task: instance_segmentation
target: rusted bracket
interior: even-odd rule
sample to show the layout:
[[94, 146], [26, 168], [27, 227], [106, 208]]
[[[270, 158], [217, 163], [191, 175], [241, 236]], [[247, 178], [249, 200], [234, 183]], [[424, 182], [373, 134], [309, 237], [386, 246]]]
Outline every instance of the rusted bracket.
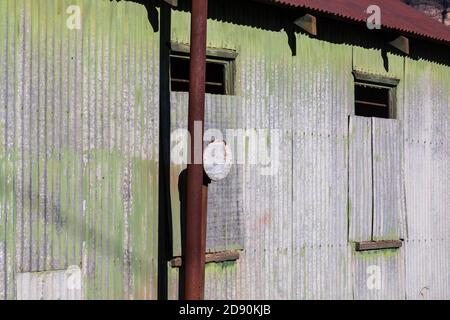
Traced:
[[402, 247], [402, 241], [400, 240], [385, 240], [381, 241], [372, 241], [360, 242], [356, 242], [356, 251], [365, 251], [373, 250], [394, 249], [398, 249]]
[[178, 5], [178, 0], [162, 0], [167, 3], [173, 7], [177, 7]]
[[305, 14], [305, 15], [297, 19], [294, 23], [305, 31], [312, 35], [316, 36], [317, 34], [317, 21], [315, 16], [309, 14]]
[[[238, 260], [240, 256], [240, 251], [238, 250], [229, 250], [231, 251], [226, 251], [214, 253], [208, 253], [206, 254], [205, 263], [220, 263], [234, 261]], [[172, 267], [174, 268], [178, 268], [182, 267], [183, 261], [182, 262], [182, 257], [174, 257], [170, 262]]]
[[394, 40], [389, 43], [392, 46], [396, 48], [402, 52], [408, 55], [409, 55], [410, 51], [409, 44], [409, 39], [403, 36], [399, 36]]

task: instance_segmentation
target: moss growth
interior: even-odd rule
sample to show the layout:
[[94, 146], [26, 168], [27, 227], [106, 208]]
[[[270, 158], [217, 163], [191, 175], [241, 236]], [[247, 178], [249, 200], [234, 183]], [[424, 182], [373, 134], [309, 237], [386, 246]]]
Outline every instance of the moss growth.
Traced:
[[[359, 259], [364, 260], [368, 260], [372, 261], [378, 257], [391, 258], [398, 256], [399, 250], [395, 249], [385, 249], [381, 250], [365, 251], [359, 252], [354, 250], [354, 256]], [[353, 247], [354, 249], [354, 244]]]

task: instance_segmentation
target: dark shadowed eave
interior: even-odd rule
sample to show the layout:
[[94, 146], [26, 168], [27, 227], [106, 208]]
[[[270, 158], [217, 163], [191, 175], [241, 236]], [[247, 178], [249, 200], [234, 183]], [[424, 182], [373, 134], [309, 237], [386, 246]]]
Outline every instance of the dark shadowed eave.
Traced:
[[403, 3], [399, 0], [259, 0], [266, 3], [270, 2], [280, 5], [309, 9], [341, 18], [347, 20], [364, 23], [366, 22], [369, 15], [366, 11], [369, 6], [376, 5], [380, 7], [381, 11], [381, 27], [389, 29], [396, 30], [407, 35], [411, 35], [420, 38], [425, 38], [445, 43], [450, 45], [450, 27], [436, 21], [422, 12]]

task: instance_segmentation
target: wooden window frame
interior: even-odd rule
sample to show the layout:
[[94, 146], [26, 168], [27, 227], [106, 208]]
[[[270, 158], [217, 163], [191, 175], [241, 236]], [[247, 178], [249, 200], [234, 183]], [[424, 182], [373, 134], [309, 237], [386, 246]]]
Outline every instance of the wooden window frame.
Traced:
[[[224, 95], [235, 95], [235, 88], [236, 66], [236, 58], [238, 57], [238, 53], [234, 50], [227, 49], [211, 48], [207, 48], [206, 53], [206, 61], [218, 64], [222, 64], [224, 68], [224, 77], [225, 91]], [[184, 59], [189, 60], [190, 46], [186, 44], [176, 43], [171, 43], [171, 57], [181, 58]]]
[[[389, 95], [389, 119], [397, 119], [397, 88], [400, 82], [400, 79], [365, 73], [358, 71], [353, 71], [354, 79], [354, 88], [358, 85], [364, 85], [370, 87], [377, 88], [388, 89]], [[353, 108], [353, 115], [356, 115], [355, 108]], [[356, 106], [356, 99], [354, 104]]]

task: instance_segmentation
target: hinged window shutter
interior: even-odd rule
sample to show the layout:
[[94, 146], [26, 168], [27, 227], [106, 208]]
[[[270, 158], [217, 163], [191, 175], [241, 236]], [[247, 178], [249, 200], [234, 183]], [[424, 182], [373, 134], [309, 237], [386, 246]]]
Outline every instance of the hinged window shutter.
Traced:
[[349, 201], [348, 205], [349, 223], [349, 241], [366, 241], [371, 239], [372, 235], [372, 216], [373, 210], [372, 206], [373, 202], [372, 195], [373, 195], [372, 188], [373, 184], [372, 179], [372, 127], [371, 118], [354, 116], [351, 116], [349, 122]]
[[373, 194], [374, 199], [373, 240], [394, 240], [400, 238], [400, 219], [402, 216], [402, 198], [404, 194], [402, 186], [402, 151], [403, 153], [400, 120], [372, 118], [373, 146], [373, 182], [374, 187]]
[[351, 116], [349, 122], [349, 210], [349, 241], [359, 242], [363, 241], [396, 240], [402, 238], [402, 220], [404, 216], [404, 193], [402, 164], [403, 156], [402, 132], [400, 121], [391, 119], [374, 118]]

